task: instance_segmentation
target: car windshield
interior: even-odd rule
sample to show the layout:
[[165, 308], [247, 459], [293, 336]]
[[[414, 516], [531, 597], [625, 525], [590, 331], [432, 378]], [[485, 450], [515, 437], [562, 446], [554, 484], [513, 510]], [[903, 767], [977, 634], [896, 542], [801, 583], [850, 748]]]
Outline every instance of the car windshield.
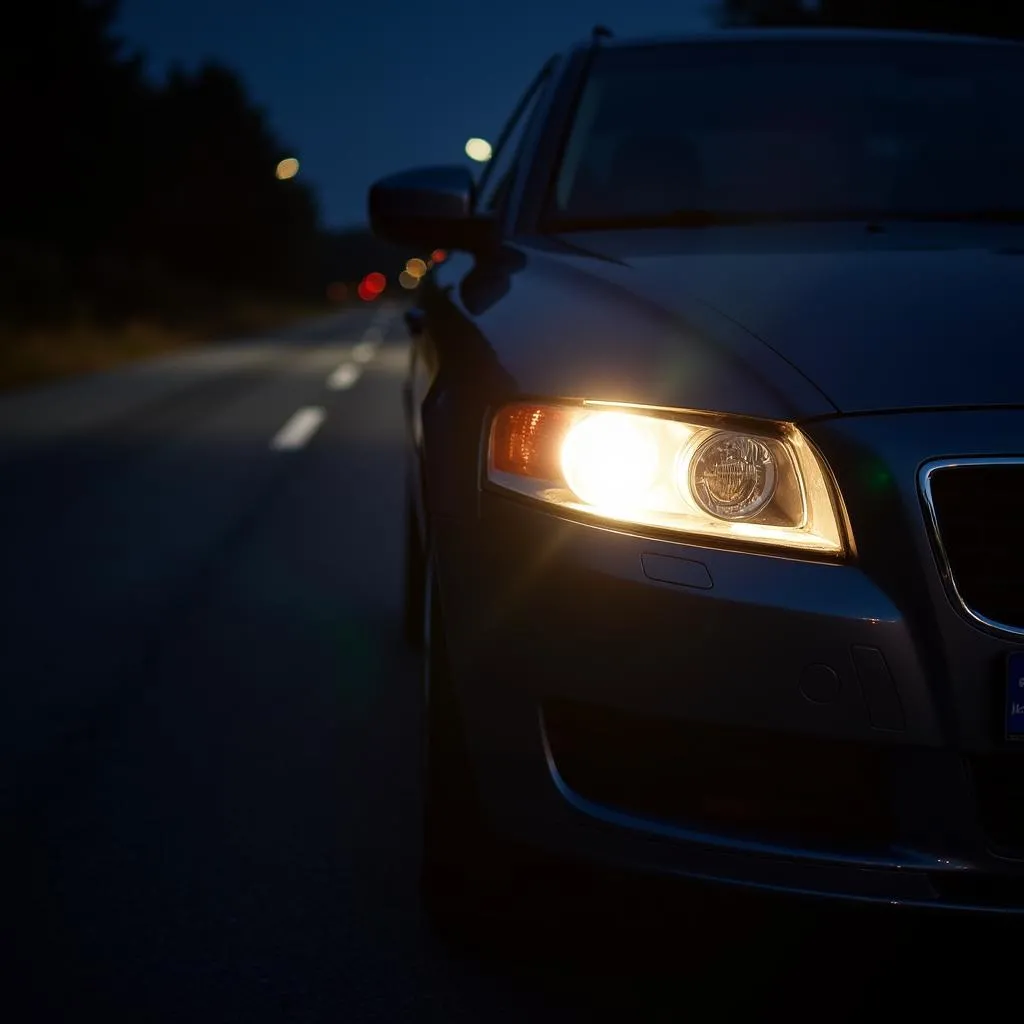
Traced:
[[1014, 220], [1024, 217], [1024, 47], [1000, 44], [921, 41], [816, 40], [808, 41], [713, 42], [606, 49], [597, 53], [575, 112], [549, 202], [548, 223], [553, 229], [658, 220], [697, 224], [733, 219], [981, 218]]

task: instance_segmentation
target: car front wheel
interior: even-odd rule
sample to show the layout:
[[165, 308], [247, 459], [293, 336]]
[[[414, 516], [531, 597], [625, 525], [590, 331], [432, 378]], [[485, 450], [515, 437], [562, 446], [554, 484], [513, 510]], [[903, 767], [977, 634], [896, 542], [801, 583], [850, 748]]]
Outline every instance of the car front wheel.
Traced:
[[457, 939], [501, 912], [515, 882], [515, 866], [506, 848], [489, 832], [480, 807], [461, 716], [449, 668], [443, 618], [434, 576], [429, 559], [425, 573], [422, 661], [423, 724], [422, 729], [422, 851], [420, 885], [424, 908], [432, 925]]

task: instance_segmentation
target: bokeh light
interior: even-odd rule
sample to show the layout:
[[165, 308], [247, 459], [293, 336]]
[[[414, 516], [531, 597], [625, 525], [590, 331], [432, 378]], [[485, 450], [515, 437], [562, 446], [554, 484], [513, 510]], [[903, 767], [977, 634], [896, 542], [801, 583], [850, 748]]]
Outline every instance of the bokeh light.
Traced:
[[469, 139], [465, 145], [465, 153], [473, 160], [479, 162], [486, 162], [491, 158], [492, 150], [490, 143], [483, 139], [474, 137]]
[[442, 249], [435, 249], [431, 254], [430, 258], [432, 263], [442, 263], [447, 257], [447, 253]]
[[299, 161], [293, 157], [289, 157], [281, 160], [277, 165], [276, 170], [276, 177], [280, 180], [287, 180], [295, 177], [299, 170]]
[[371, 301], [377, 298], [386, 288], [386, 278], [381, 272], [371, 272], [365, 276], [358, 286], [358, 296], [364, 301]]
[[410, 290], [416, 288], [419, 283], [419, 278], [405, 270], [400, 273], [398, 280], [400, 285], [403, 289]]
[[419, 279], [425, 275], [427, 271], [427, 266], [424, 260], [414, 257], [406, 261], [405, 272], [415, 279]]

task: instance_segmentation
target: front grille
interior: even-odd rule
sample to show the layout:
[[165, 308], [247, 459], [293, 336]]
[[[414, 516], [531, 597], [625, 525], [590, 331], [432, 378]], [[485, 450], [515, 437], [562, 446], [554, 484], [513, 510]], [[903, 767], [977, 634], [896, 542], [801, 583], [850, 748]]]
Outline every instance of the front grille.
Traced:
[[993, 623], [1024, 629], [1024, 533], [1021, 529], [1024, 504], [1024, 462], [962, 464], [935, 468], [929, 474], [931, 503], [938, 535], [951, 579], [961, 600], [968, 609]]
[[970, 759], [970, 767], [981, 825], [990, 840], [996, 847], [1005, 851], [1024, 852], [1024, 751], [1002, 751]]
[[744, 838], [785, 843], [810, 843], [867, 849], [886, 847], [893, 839], [893, 825], [886, 793], [889, 765], [886, 751], [866, 745], [738, 727], [657, 719], [605, 709], [593, 705], [564, 701], [544, 705], [544, 727], [553, 761], [566, 785], [584, 798], [634, 815]]

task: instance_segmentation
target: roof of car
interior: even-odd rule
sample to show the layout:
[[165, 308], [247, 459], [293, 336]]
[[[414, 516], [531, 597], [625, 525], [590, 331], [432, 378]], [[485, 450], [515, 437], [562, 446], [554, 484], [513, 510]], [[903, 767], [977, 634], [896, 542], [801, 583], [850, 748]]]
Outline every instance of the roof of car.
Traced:
[[[732, 28], [673, 36], [628, 38], [602, 37], [599, 44], [603, 48], [631, 48], [726, 42], [731, 43], [752, 44], [768, 42], [805, 42], [809, 43], [842, 41], [853, 42], [912, 42], [1021, 47], [1024, 40], [1012, 40], [985, 36], [959, 35], [912, 31], [834, 28]], [[593, 45], [591, 40], [578, 44], [582, 49]]]

